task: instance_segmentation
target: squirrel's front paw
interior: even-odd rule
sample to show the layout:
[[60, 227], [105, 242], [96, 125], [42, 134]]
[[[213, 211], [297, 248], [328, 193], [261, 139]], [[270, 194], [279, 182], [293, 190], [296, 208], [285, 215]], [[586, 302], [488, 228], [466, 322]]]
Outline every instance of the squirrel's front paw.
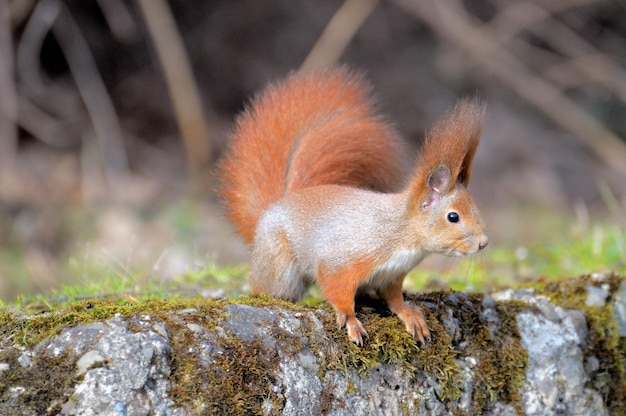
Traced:
[[423, 314], [419, 308], [414, 308], [404, 303], [404, 307], [395, 312], [406, 325], [406, 330], [422, 344], [426, 341], [430, 341], [430, 333]]
[[361, 322], [353, 315], [349, 316], [346, 314], [337, 314], [337, 322], [340, 327], [346, 327], [349, 339], [353, 342], [359, 346], [363, 346], [363, 337], [368, 337], [367, 332]]

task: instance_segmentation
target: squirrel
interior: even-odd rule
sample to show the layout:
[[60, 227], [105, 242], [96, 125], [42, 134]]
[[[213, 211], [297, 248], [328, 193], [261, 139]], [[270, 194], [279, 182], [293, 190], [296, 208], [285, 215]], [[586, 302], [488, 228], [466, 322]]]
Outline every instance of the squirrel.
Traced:
[[488, 242], [480, 214], [467, 189], [471, 174], [471, 163], [477, 149], [487, 107], [477, 99], [463, 98], [428, 131], [412, 172], [407, 179], [405, 144], [393, 127], [377, 111], [370, 84], [361, 75], [341, 66], [309, 72], [294, 72], [282, 81], [272, 84], [254, 98], [237, 118], [227, 149], [220, 163], [221, 189], [227, 214], [245, 241], [252, 244], [250, 279], [252, 292], [293, 301], [301, 299], [312, 284], [317, 283], [323, 296], [335, 309], [339, 326], [346, 328], [350, 340], [360, 346], [368, 333], [355, 314], [355, 297], [359, 294], [371, 294], [381, 298], [404, 323], [407, 331], [423, 345], [431, 337], [422, 311], [405, 303], [402, 288], [405, 277], [428, 253], [439, 253], [450, 256], [464, 256], [484, 249]]

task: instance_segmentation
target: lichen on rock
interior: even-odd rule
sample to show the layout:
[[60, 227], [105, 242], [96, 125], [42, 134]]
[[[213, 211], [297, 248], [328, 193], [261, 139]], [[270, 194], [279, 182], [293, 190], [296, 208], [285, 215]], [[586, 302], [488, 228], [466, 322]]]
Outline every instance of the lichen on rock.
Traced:
[[363, 347], [354, 346], [336, 324], [330, 307], [313, 308], [255, 296], [216, 301], [199, 298], [123, 305], [95, 301], [79, 303], [49, 314], [26, 316], [2, 310], [3, 326], [0, 334], [0, 414], [65, 414], [70, 415], [115, 414], [195, 415], [200, 414], [321, 414], [344, 415], [394, 414], [446, 415], [469, 414], [502, 415], [615, 414], [624, 402], [624, 355], [620, 321], [626, 298], [624, 279], [618, 275], [595, 275], [529, 289], [510, 290], [490, 295], [442, 292], [406, 296], [409, 302], [420, 303], [431, 328], [433, 341], [422, 348], [406, 332], [401, 322], [380, 304], [367, 305], [357, 311], [370, 335]]

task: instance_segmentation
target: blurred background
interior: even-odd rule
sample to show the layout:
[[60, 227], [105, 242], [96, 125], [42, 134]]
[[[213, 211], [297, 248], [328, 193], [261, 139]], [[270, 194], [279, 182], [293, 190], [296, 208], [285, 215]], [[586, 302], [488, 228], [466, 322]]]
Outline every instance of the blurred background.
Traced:
[[[233, 282], [232, 275], [244, 276], [248, 252], [223, 217], [216, 194], [215, 167], [234, 119], [250, 97], [268, 83], [300, 67], [324, 66], [337, 61], [364, 72], [373, 84], [383, 112], [395, 122], [408, 141], [417, 145], [432, 122], [462, 95], [478, 94], [489, 103], [489, 117], [477, 156], [470, 189], [488, 225], [491, 245], [478, 264], [503, 259], [484, 277], [515, 282], [541, 274], [541, 269], [520, 266], [528, 257], [539, 263], [546, 247], [590, 240], [589, 244], [560, 256], [561, 274], [593, 272], [579, 259], [612, 251], [592, 267], [624, 270], [626, 261], [626, 2], [619, 0], [319, 0], [313, 1], [191, 0], [0, 0], [0, 300], [9, 301], [74, 285], [96, 291], [141, 291], [142, 285], [174, 281], [185, 275], [205, 291], [212, 281], [223, 292]], [[435, 278], [451, 267], [450, 259], [432, 258], [422, 267]], [[119, 286], [101, 283], [113, 279]]]

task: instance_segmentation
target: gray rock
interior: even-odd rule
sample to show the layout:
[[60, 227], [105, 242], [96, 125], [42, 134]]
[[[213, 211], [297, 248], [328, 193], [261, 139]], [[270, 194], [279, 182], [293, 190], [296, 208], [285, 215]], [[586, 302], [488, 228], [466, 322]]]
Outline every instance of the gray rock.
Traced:
[[[432, 345], [418, 349], [411, 339], [392, 332], [405, 328], [395, 317], [381, 319], [381, 311], [364, 313], [364, 322], [387, 319], [379, 334], [372, 333], [361, 350], [347, 342], [343, 330], [338, 332], [332, 314], [325, 310], [287, 309], [230, 304], [214, 315], [204, 316], [195, 308], [152, 315], [123, 316], [63, 329], [57, 335], [29, 347], [8, 346], [0, 351], [0, 414], [143, 415], [248, 414], [252, 412], [289, 415], [322, 414], [338, 416], [417, 414], [428, 415], [480, 414], [514, 416], [520, 408], [525, 415], [609, 415], [605, 397], [611, 382], [600, 379], [608, 359], [600, 354], [585, 357], [586, 346], [591, 342], [586, 317], [581, 311], [564, 309], [532, 290], [507, 290], [491, 296], [456, 294], [429, 297], [426, 305], [434, 337]], [[494, 378], [507, 369], [496, 367], [489, 371], [490, 359], [511, 350], [512, 343], [526, 351], [527, 361], [521, 373], [520, 403], [507, 402], [498, 386], [487, 392], [485, 403], [477, 403], [478, 391], [491, 382], [495, 387], [501, 381], [485, 379], [492, 370]], [[67, 380], [56, 383], [53, 398], [32, 390], [46, 384], [35, 377], [49, 363], [57, 364]], [[617, 321], [626, 317], [619, 305], [626, 305], [626, 287], [623, 283], [615, 294], [603, 287], [612, 303]], [[450, 357], [445, 368], [429, 366], [429, 349]], [[521, 300], [530, 306], [525, 310], [516, 302], [513, 315], [504, 313], [507, 300]], [[13, 373], [28, 375], [4, 385]]]
[[63, 330], [59, 335], [36, 346], [33, 360], [37, 360], [39, 356], [56, 357], [70, 356], [77, 357], [75, 374], [80, 380], [69, 390], [59, 413], [65, 415], [94, 415], [98, 414], [113, 415], [181, 415], [185, 414], [182, 408], [178, 408], [168, 396], [171, 390], [169, 358], [170, 346], [168, 340], [157, 332], [151, 329], [149, 324], [133, 322], [143, 328], [139, 332], [128, 329], [127, 322], [118, 317], [107, 321], [83, 325]]
[[[578, 346], [577, 336], [573, 333], [558, 327], [547, 321], [542, 321], [529, 314], [521, 317], [520, 329], [528, 322], [532, 328], [522, 330], [522, 339], [529, 352], [529, 363], [523, 393], [526, 415], [555, 415], [559, 414], [578, 415], [599, 415], [608, 414], [606, 409], [601, 403], [601, 396], [595, 391], [585, 388], [586, 374], [583, 367], [583, 360], [582, 351]], [[542, 331], [554, 331], [549, 337]], [[596, 407], [591, 407], [589, 403], [595, 403]]]
[[102, 364], [106, 362], [106, 358], [97, 350], [90, 350], [80, 357], [76, 364], [77, 369], [76, 373], [78, 376], [82, 376], [90, 369], [98, 365]]
[[24, 353], [18, 358], [18, 362], [22, 367], [27, 368], [31, 366], [32, 360], [30, 356], [30, 353]]
[[562, 414], [587, 416], [609, 415], [599, 393], [584, 386], [588, 376], [584, 369], [584, 359], [581, 345], [586, 341], [580, 337], [586, 335], [586, 324], [584, 331], [580, 327], [584, 318], [579, 311], [570, 311], [565, 318], [579, 324], [558, 324], [542, 315], [530, 313], [521, 313], [517, 318], [522, 342], [528, 353], [528, 362], [522, 395], [526, 415], [558, 415]]
[[561, 316], [557, 310], [557, 306], [550, 302], [545, 298], [538, 298], [533, 301], [529, 302], [535, 304], [539, 310], [543, 315], [545, 317], [549, 320], [557, 323], [561, 321]]
[[609, 293], [604, 289], [600, 287], [597, 287], [593, 285], [587, 285], [587, 298], [585, 302], [587, 306], [601, 307], [605, 306], [606, 302], [606, 298], [608, 297]]
[[260, 337], [265, 347], [270, 348], [275, 348], [275, 340], [267, 331], [267, 327], [275, 324], [279, 317], [277, 312], [269, 309], [256, 308], [246, 305], [229, 305], [228, 310], [230, 317], [225, 322], [226, 329], [235, 336], [245, 341], [251, 341], [256, 337]]
[[582, 312], [575, 310], [568, 310], [562, 320], [563, 325], [569, 330], [573, 331], [577, 336], [578, 341], [581, 346], [586, 346], [587, 342], [586, 342], [588, 334], [587, 322], [585, 317]]

